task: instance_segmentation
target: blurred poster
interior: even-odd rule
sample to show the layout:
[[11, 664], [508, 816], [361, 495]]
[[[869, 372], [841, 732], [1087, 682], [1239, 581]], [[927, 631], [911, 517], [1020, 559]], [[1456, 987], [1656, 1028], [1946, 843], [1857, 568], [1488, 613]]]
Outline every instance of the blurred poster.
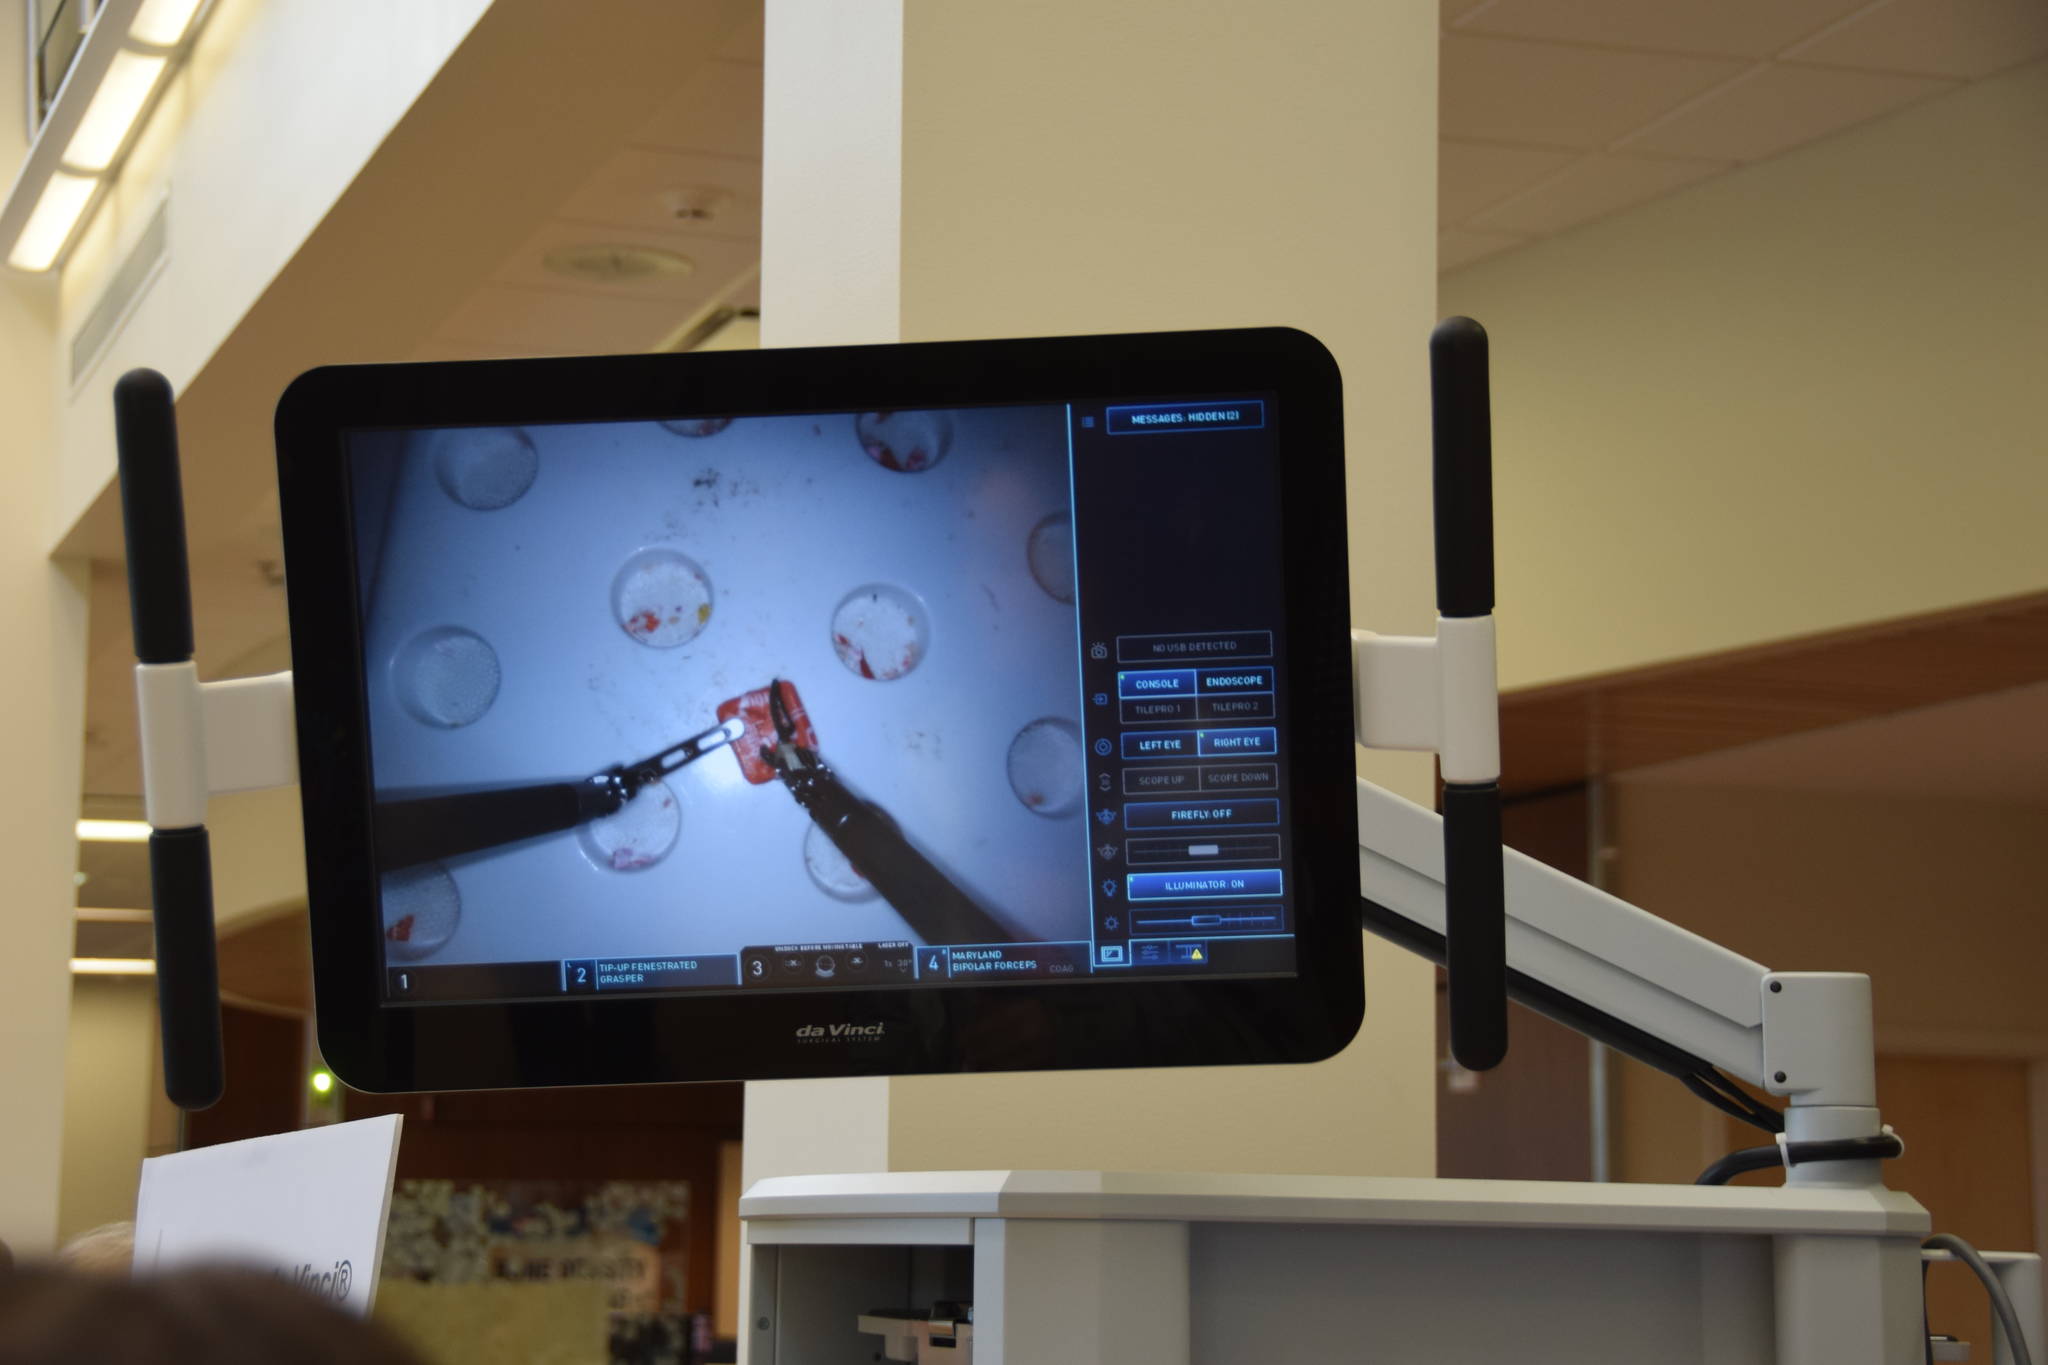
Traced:
[[[562, 1307], [583, 1304], [595, 1320], [561, 1321], [548, 1346], [530, 1338], [526, 1358], [607, 1361], [612, 1365], [694, 1365], [706, 1345], [686, 1298], [689, 1198], [688, 1182], [575, 1180], [483, 1181], [405, 1180], [395, 1188], [383, 1268], [386, 1286], [400, 1285], [405, 1319], [435, 1324], [431, 1342], [394, 1321], [441, 1365], [505, 1360], [501, 1345], [485, 1344], [492, 1324], [523, 1289]], [[450, 1320], [475, 1314], [479, 1320], [470, 1331]], [[488, 1286], [485, 1293], [436, 1292]]]

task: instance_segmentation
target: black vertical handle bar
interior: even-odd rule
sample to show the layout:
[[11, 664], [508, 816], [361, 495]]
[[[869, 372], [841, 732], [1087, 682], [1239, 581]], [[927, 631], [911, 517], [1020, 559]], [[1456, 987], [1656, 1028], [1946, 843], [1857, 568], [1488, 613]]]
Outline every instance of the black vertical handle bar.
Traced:
[[[1489, 617], [1494, 605], [1492, 462], [1487, 335], [1472, 318], [1454, 317], [1442, 321], [1430, 336], [1437, 603], [1440, 617], [1456, 620]], [[1447, 780], [1443, 794], [1446, 898], [1446, 960], [1451, 1049], [1459, 1064], [1471, 1070], [1489, 1070], [1504, 1058], [1508, 1046], [1503, 871], [1498, 772], [1488, 780]]]
[[[188, 664], [193, 654], [193, 629], [173, 398], [168, 380], [152, 370], [136, 369], [121, 377], [114, 389], [115, 426], [126, 545], [133, 641], [140, 665]], [[186, 827], [153, 830], [149, 841], [158, 992], [166, 1093], [183, 1110], [203, 1109], [218, 1101], [225, 1085], [208, 835], [202, 823]]]

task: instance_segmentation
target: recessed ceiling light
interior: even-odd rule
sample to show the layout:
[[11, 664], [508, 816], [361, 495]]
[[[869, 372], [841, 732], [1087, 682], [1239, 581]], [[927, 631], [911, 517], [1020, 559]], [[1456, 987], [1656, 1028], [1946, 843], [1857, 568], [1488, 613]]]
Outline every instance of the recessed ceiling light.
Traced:
[[168, 47], [177, 45], [182, 39], [200, 5], [200, 0], [145, 0], [130, 29], [130, 36], [138, 41], [155, 46]]
[[83, 841], [114, 842], [147, 842], [152, 827], [144, 820], [79, 819], [75, 825], [76, 838]]
[[163, 55], [146, 55], [124, 50], [115, 55], [63, 154], [63, 162], [78, 170], [101, 172], [111, 165], [169, 62]]
[[88, 204], [98, 183], [96, 178], [54, 171], [8, 258], [8, 264], [20, 270], [37, 272], [49, 269], [60, 254]]
[[70, 971], [77, 975], [154, 975], [156, 968], [155, 960], [146, 958], [87, 958], [75, 957], [70, 959]]
[[543, 266], [552, 273], [587, 282], [610, 284], [630, 284], [685, 277], [694, 271], [694, 262], [684, 255], [667, 249], [633, 244], [592, 243], [557, 247], [549, 250], [543, 256]]

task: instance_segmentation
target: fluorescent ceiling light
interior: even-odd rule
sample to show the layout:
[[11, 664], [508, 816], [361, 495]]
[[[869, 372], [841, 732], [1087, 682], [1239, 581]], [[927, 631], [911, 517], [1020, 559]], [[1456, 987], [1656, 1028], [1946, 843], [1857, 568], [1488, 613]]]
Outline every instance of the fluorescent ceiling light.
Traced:
[[154, 975], [156, 968], [154, 960], [146, 958], [83, 958], [75, 957], [70, 959], [70, 970], [75, 975]]
[[61, 158], [66, 164], [82, 170], [101, 171], [111, 165], [140, 114], [169, 60], [163, 55], [146, 55], [124, 50], [115, 55]]
[[203, 0], [146, 0], [130, 28], [130, 36], [137, 41], [159, 47], [172, 47], [180, 42]]
[[76, 838], [86, 841], [117, 842], [147, 842], [152, 828], [146, 821], [133, 820], [81, 819], [75, 825]]
[[9, 255], [8, 263], [15, 268], [27, 271], [46, 271], [56, 262], [99, 182], [93, 178], [55, 171], [50, 179]]
[[75, 911], [77, 920], [90, 923], [108, 923], [141, 924], [153, 923], [153, 912], [147, 909], [80, 907]]

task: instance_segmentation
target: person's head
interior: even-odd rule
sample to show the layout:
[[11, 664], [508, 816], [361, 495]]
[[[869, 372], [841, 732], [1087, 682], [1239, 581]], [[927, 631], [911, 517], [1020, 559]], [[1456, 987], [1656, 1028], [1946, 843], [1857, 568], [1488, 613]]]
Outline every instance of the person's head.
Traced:
[[193, 1269], [132, 1280], [52, 1268], [20, 1269], [0, 1276], [0, 1365], [69, 1365], [83, 1361], [114, 1365], [419, 1365], [418, 1359], [387, 1332], [275, 1277], [245, 1270]]
[[135, 1230], [133, 1222], [121, 1221], [102, 1225], [76, 1236], [59, 1249], [56, 1260], [65, 1267], [86, 1273], [128, 1275], [132, 1268]]

